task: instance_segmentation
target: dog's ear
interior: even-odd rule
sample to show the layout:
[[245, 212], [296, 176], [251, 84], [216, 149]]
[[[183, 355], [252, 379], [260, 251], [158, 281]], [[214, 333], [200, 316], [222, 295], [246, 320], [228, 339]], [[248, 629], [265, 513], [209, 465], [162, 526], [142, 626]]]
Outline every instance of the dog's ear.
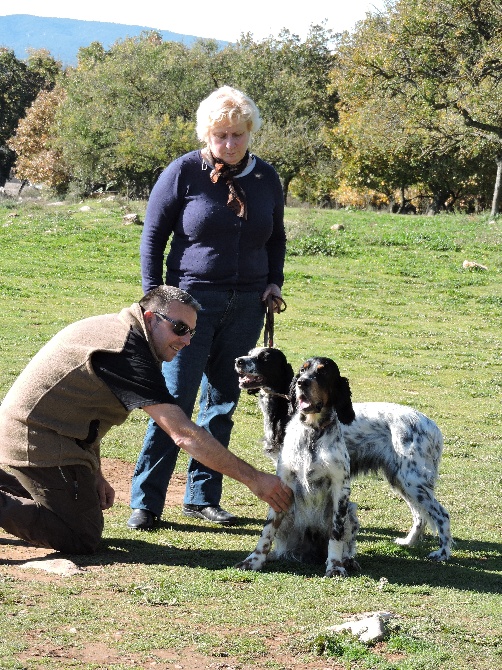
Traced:
[[351, 396], [351, 392], [348, 379], [344, 377], [340, 377], [335, 392], [335, 400], [334, 404], [337, 415], [340, 422], [346, 425], [350, 425], [355, 418], [355, 413], [352, 405]]
[[289, 394], [290, 398], [292, 393], [291, 389], [291, 385], [294, 377], [294, 372], [292, 367], [289, 363], [285, 363], [284, 367], [281, 374], [281, 378], [278, 390], [283, 393]]
[[286, 371], [286, 374], [288, 379], [292, 379], [294, 376], [294, 371], [292, 367], [288, 362], [285, 367]]
[[298, 379], [300, 374], [293, 376], [289, 389], [289, 403], [288, 414], [292, 416], [296, 411], [297, 407], [296, 388], [296, 384]]

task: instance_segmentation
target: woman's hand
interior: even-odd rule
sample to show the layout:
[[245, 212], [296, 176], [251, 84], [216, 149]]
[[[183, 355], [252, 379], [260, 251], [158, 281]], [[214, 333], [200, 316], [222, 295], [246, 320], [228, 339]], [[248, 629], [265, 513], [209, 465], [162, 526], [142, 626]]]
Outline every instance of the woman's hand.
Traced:
[[282, 299], [281, 289], [276, 284], [270, 283], [266, 288], [262, 296], [262, 301], [266, 301], [269, 296], [278, 298], [280, 300], [274, 301], [274, 313], [279, 313], [285, 309], [283, 307], [281, 310], [282, 305], [286, 305]]

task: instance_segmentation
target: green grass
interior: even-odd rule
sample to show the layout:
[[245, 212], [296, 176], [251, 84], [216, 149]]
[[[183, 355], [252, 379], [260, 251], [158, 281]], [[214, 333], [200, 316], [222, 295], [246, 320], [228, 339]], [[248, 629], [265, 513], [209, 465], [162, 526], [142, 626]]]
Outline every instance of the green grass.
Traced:
[[[186, 667], [288, 668], [371, 668], [387, 670], [490, 670], [501, 665], [501, 485], [502, 293], [502, 222], [468, 216], [410, 217], [364, 212], [287, 209], [288, 243], [284, 295], [289, 309], [276, 319], [275, 339], [295, 368], [309, 355], [331, 355], [350, 381], [354, 400], [384, 400], [411, 404], [435, 418], [446, 437], [437, 496], [450, 512], [455, 543], [452, 559], [443, 566], [426, 561], [436, 539], [429, 536], [424, 544], [408, 550], [391, 541], [408, 530], [411, 518], [407, 508], [378, 477], [362, 478], [353, 484], [353, 499], [358, 503], [361, 526], [358, 558], [363, 572], [347, 580], [325, 580], [322, 569], [279, 562], [256, 574], [242, 573], [231, 567], [254, 547], [267, 508], [240, 484], [226, 478], [222, 504], [243, 520], [234, 528], [212, 528], [182, 516], [178, 507], [169, 507], [157, 531], [137, 535], [125, 529], [129, 508], [122, 503], [107, 512], [103, 548], [96, 556], [80, 561], [88, 570], [73, 579], [41, 577], [0, 561], [0, 668], [172, 668], [175, 651], [188, 660]], [[0, 398], [21, 369], [46, 340], [68, 322], [93, 314], [115, 311], [140, 297], [138, 250], [141, 227], [122, 223], [125, 204], [92, 200], [90, 211], [80, 212], [82, 204], [50, 206], [0, 202], [0, 292], [4, 312], [0, 327]], [[262, 419], [254, 397], [244, 394], [236, 414], [231, 449], [257, 466], [270, 470], [271, 465], [261, 452]], [[372, 648], [325, 630], [351, 614], [386, 609], [395, 613], [388, 640]], [[111, 432], [103, 445], [103, 455], [134, 462], [144, 434], [147, 416], [135, 411], [124, 425]], [[487, 265], [488, 271], [462, 269], [465, 258]], [[187, 458], [181, 455], [176, 472], [184, 473]], [[142, 213], [145, 204], [133, 202], [130, 206]], [[333, 223], [343, 223], [344, 230], [331, 231]], [[91, 645], [99, 645], [94, 657], [89, 651]]]

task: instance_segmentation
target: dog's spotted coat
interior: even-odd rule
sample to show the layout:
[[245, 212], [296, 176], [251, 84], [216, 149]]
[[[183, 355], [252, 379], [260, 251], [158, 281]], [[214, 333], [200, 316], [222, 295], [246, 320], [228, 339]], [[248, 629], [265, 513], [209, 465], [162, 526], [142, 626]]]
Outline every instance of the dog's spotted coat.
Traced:
[[331, 359], [308, 360], [291, 383], [291, 396], [295, 408], [286, 428], [283, 444], [277, 462], [277, 474], [294, 492], [294, 503], [287, 513], [276, 513], [271, 509], [256, 548], [247, 558], [235, 567], [245, 570], [260, 570], [265, 563], [274, 543], [273, 558], [294, 558], [301, 561], [317, 561], [321, 558], [326, 561], [326, 577], [347, 576], [347, 569], [358, 569], [355, 559], [358, 525], [355, 505], [349, 501], [350, 491], [350, 464], [341, 429], [339, 418], [349, 422], [353, 416], [347, 379], [340, 376], [337, 366]]
[[[448, 511], [437, 501], [434, 493], [443, 446], [442, 434], [435, 422], [413, 408], [386, 402], [353, 403], [355, 418], [349, 425], [342, 424], [343, 435], [350, 458], [351, 477], [371, 472], [384, 474], [392, 488], [407, 502], [413, 517], [413, 525], [407, 536], [395, 540], [399, 544], [411, 546], [421, 540], [428, 523], [437, 532], [440, 548], [429, 555], [430, 559], [444, 561], [450, 557], [452, 541]], [[236, 367], [242, 388], [260, 390], [260, 406], [264, 415], [265, 438], [265, 451], [273, 460], [277, 460], [281, 447], [282, 439], [288, 420], [288, 399], [285, 390], [293, 376], [293, 372], [281, 350], [268, 348], [256, 348], [245, 357], [237, 358]]]

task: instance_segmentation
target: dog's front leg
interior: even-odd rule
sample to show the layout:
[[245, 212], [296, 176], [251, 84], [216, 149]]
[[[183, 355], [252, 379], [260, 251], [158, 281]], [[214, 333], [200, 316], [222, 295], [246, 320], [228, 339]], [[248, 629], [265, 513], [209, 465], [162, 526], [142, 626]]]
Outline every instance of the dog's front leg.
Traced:
[[349, 504], [350, 484], [348, 481], [341, 489], [340, 495], [333, 494], [333, 522], [328, 547], [328, 555], [326, 563], [326, 577], [332, 577], [336, 576], [347, 577], [347, 572], [343, 563], [345, 524]]
[[272, 546], [273, 541], [279, 527], [284, 519], [285, 513], [283, 512], [277, 513], [270, 507], [266, 521], [256, 547], [254, 551], [245, 559], [241, 562], [235, 565], [236, 569], [259, 571], [264, 565]]

